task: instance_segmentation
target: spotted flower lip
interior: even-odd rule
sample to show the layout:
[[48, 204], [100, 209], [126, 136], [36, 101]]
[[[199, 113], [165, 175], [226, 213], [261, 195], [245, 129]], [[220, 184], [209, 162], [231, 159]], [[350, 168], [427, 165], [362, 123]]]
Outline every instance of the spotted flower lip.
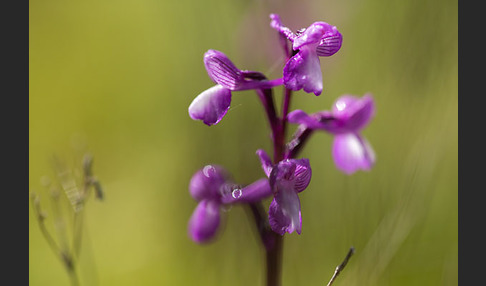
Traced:
[[215, 50], [208, 50], [204, 55], [203, 61], [209, 76], [216, 85], [200, 93], [191, 103], [188, 109], [188, 113], [193, 120], [202, 120], [204, 124], [210, 126], [219, 123], [229, 110], [231, 103], [232, 95], [232, 91], [237, 91], [253, 89], [261, 89], [270, 88], [283, 84], [283, 79], [267, 80], [265, 76], [259, 72], [242, 70], [238, 69], [230, 59], [222, 52]]
[[295, 35], [289, 28], [282, 26], [279, 14], [271, 14], [271, 27], [278, 31], [282, 37], [286, 37], [292, 44], [292, 49], [298, 52], [289, 59], [285, 66], [283, 71], [284, 79], [284, 83], [287, 88], [296, 91], [302, 89], [308, 93], [313, 93], [316, 95], [321, 95], [323, 89], [322, 76], [319, 57], [325, 56], [326, 57], [334, 55], [342, 47], [342, 36], [336, 27], [324, 22], [315, 22], [308, 27], [300, 30]]
[[286, 233], [291, 233], [295, 231], [300, 235], [302, 228], [302, 221], [299, 193], [306, 189], [310, 182], [312, 172], [310, 167], [309, 160], [305, 158], [301, 159], [285, 159], [274, 165], [272, 165], [266, 152], [258, 149], [257, 154], [260, 158], [262, 164], [262, 168], [269, 178], [270, 186], [274, 196], [269, 208], [269, 222], [272, 230], [281, 235]]
[[368, 124], [375, 114], [374, 100], [371, 94], [366, 94], [361, 98], [347, 94], [338, 98], [335, 102], [331, 111], [322, 111], [309, 115], [301, 110], [294, 110], [288, 114], [288, 121], [291, 123], [296, 123], [314, 130], [323, 130], [334, 135], [332, 154], [336, 166], [342, 171], [347, 174], [352, 174], [358, 170], [370, 170], [373, 166], [376, 160], [376, 156], [374, 151], [368, 141], [361, 135], [360, 131]]
[[244, 187], [241, 187], [234, 183], [229, 172], [221, 166], [217, 165], [207, 165], [194, 173], [189, 184], [189, 193], [199, 203], [189, 219], [188, 232], [189, 236], [197, 243], [204, 243], [209, 241], [216, 235], [220, 222], [220, 209], [222, 205], [241, 203], [252, 203], [263, 199], [273, 194], [267, 178], [262, 178]]

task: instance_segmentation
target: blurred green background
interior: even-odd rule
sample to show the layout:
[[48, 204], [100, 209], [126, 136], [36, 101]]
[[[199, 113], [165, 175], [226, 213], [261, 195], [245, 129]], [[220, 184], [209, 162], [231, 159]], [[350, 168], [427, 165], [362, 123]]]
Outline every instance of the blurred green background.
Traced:
[[[458, 227], [457, 191], [458, 187], [458, 1], [393, 1], [377, 0], [355, 1], [223, 1], [89, 0], [85, 1], [31, 0], [29, 4], [29, 81], [29, 192], [41, 195], [41, 205], [48, 214], [46, 224], [55, 232], [47, 190], [41, 183], [47, 176], [56, 181], [50, 158], [54, 153], [76, 172], [80, 172], [80, 157], [87, 151], [94, 156], [93, 170], [103, 186], [106, 199], [100, 202], [91, 197], [85, 208], [84, 233], [79, 267], [80, 285], [264, 285], [264, 257], [246, 209], [239, 205], [225, 210], [223, 224], [217, 240], [207, 245], [196, 245], [187, 237], [187, 222], [196, 204], [187, 191], [189, 180], [196, 170], [211, 163], [224, 165], [240, 183], [249, 183], [264, 176], [255, 152], [259, 147], [271, 152], [268, 126], [257, 96], [249, 91], [234, 93], [231, 110], [218, 125], [210, 127], [190, 119], [186, 110], [194, 97], [212, 85], [203, 65], [202, 56], [209, 48], [224, 51], [240, 69], [258, 70], [273, 78], [280, 77], [284, 61], [276, 33], [269, 26], [269, 13], [279, 13], [284, 24], [295, 31], [317, 21], [324, 21], [337, 26], [343, 36], [343, 46], [335, 56], [321, 59], [324, 89], [320, 97], [296, 91], [291, 107], [313, 112], [330, 108], [335, 98], [346, 93], [360, 95], [371, 91], [376, 101], [376, 116], [363, 132], [377, 153], [377, 163], [371, 171], [347, 176], [335, 169], [331, 156], [332, 137], [322, 132], [313, 136], [301, 155], [310, 159], [313, 175], [310, 186], [300, 195], [303, 219], [303, 234], [285, 235], [282, 285], [325, 285], [352, 245], [357, 251], [334, 285], [458, 285]], [[29, 276], [31, 285], [70, 285], [68, 276], [42, 236], [29, 201]], [[276, 88], [275, 99], [280, 102], [282, 88]]]

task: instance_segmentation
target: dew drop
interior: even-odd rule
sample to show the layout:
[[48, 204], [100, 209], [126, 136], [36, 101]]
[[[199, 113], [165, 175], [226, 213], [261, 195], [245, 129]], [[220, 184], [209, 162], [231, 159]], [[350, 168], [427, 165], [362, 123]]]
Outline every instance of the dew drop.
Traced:
[[203, 169], [203, 173], [206, 177], [210, 178], [216, 171], [214, 166], [210, 165], [206, 165]]
[[234, 199], [238, 199], [240, 198], [242, 194], [242, 190], [238, 188], [236, 190], [235, 188], [232, 192], [232, 196]]

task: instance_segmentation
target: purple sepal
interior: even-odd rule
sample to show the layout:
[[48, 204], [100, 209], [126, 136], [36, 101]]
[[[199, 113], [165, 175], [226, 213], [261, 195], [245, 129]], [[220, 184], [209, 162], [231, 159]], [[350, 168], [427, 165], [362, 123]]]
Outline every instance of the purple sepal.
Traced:
[[332, 114], [344, 123], [343, 129], [340, 133], [348, 131], [355, 131], [363, 129], [375, 115], [375, 108], [373, 99], [371, 94], [366, 94], [361, 98], [351, 95], [344, 95], [338, 98], [335, 102], [332, 109]]
[[358, 170], [370, 170], [373, 166], [376, 160], [374, 151], [368, 141], [364, 137], [357, 133], [348, 133], [344, 134], [336, 135], [334, 139], [332, 153], [334, 161], [338, 169], [349, 175], [352, 174]]
[[213, 81], [226, 88], [232, 90], [237, 90], [243, 82], [243, 78], [241, 72], [225, 54], [219, 51], [215, 50], [208, 50], [204, 55], [204, 64], [206, 68], [207, 72], [209, 76]]
[[298, 192], [301, 192], [306, 189], [310, 182], [312, 174], [312, 170], [310, 166], [309, 160], [307, 158], [304, 158], [300, 159], [296, 159], [296, 168], [294, 172], [294, 190]]
[[220, 85], [216, 85], [206, 90], [200, 94], [193, 100], [188, 109], [190, 117], [194, 120], [202, 120], [205, 124], [209, 126], [217, 124], [225, 115], [230, 107], [231, 101], [231, 91], [227, 89]]
[[269, 223], [273, 231], [281, 235], [282, 235], [286, 232], [291, 233], [295, 231], [299, 234], [301, 233], [302, 225], [301, 211], [300, 202], [298, 195], [294, 190], [285, 188], [280, 190], [275, 196], [269, 207]]
[[219, 226], [220, 222], [219, 204], [217, 202], [210, 200], [203, 200], [198, 204], [191, 217], [189, 221], [188, 228], [188, 233], [192, 240], [198, 243], [203, 243], [207, 242], [214, 237]]
[[296, 91], [302, 89], [306, 92], [309, 93], [313, 92], [317, 96], [321, 94], [323, 88], [322, 75], [319, 57], [317, 55], [316, 50], [304, 45], [299, 52], [291, 58], [289, 60], [286, 64], [283, 71], [284, 85], [289, 89]]
[[265, 76], [261, 72], [242, 70], [238, 69], [228, 57], [222, 52], [215, 50], [208, 50], [204, 56], [204, 63], [209, 76], [213, 81], [227, 89], [234, 91], [238, 91], [256, 89], [262, 89], [271, 88], [283, 84], [283, 79], [267, 80]]
[[342, 45], [342, 36], [335, 26], [332, 26], [331, 30], [326, 31], [326, 32], [322, 37], [316, 49], [318, 57], [319, 56], [327, 56], [325, 57], [331, 56], [337, 52], [338, 51], [339, 51]]

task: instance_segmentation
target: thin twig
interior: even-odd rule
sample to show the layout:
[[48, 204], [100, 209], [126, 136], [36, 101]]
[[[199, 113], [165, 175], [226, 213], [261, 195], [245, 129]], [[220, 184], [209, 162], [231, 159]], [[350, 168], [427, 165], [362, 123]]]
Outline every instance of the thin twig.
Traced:
[[51, 248], [61, 260], [65, 267], [69, 276], [72, 286], [76, 286], [80, 285], [77, 270], [76, 263], [79, 258], [83, 233], [84, 207], [91, 188], [94, 188], [98, 199], [102, 199], [103, 195], [99, 181], [92, 175], [92, 156], [88, 154], [83, 158], [83, 181], [81, 186], [77, 181], [77, 177], [73, 175], [73, 172], [66, 167], [61, 160], [54, 156], [53, 163], [61, 188], [72, 206], [73, 217], [72, 242], [72, 250], [69, 246], [67, 232], [63, 218], [65, 214], [61, 209], [59, 199], [60, 191], [56, 188], [52, 188], [51, 192], [52, 206], [54, 214], [55, 226], [58, 236], [57, 242], [48, 231], [44, 223], [45, 216], [40, 207], [39, 197], [35, 194], [32, 195], [32, 201], [35, 213], [42, 233]]
[[46, 227], [44, 223], [45, 217], [45, 215], [40, 208], [40, 202], [39, 198], [36, 194], [32, 194], [32, 203], [39, 226], [42, 234], [53, 251], [55, 253], [59, 255], [62, 253], [59, 247], [52, 236], [51, 236]]
[[74, 213], [73, 224], [73, 240], [72, 244], [73, 250], [73, 255], [78, 259], [79, 259], [81, 246], [82, 237], [83, 223], [83, 219], [84, 213], [81, 209], [81, 211]]
[[79, 282], [71, 255], [60, 248], [55, 241], [48, 231], [44, 223], [45, 216], [40, 207], [40, 203], [39, 198], [36, 194], [32, 194], [32, 200], [33, 206], [38, 223], [42, 234], [48, 243], [48, 244], [56, 255], [61, 261], [66, 268], [71, 282], [71, 286], [78, 286]]
[[354, 253], [355, 251], [354, 247], [351, 247], [345, 258], [341, 264], [337, 266], [333, 275], [327, 286], [330, 286], [334, 281], [346, 265], [348, 261]]
[[70, 269], [68, 269], [68, 273], [70, 278], [71, 284], [73, 286], [78, 286], [79, 284], [79, 280], [76, 272], [74, 268]]

